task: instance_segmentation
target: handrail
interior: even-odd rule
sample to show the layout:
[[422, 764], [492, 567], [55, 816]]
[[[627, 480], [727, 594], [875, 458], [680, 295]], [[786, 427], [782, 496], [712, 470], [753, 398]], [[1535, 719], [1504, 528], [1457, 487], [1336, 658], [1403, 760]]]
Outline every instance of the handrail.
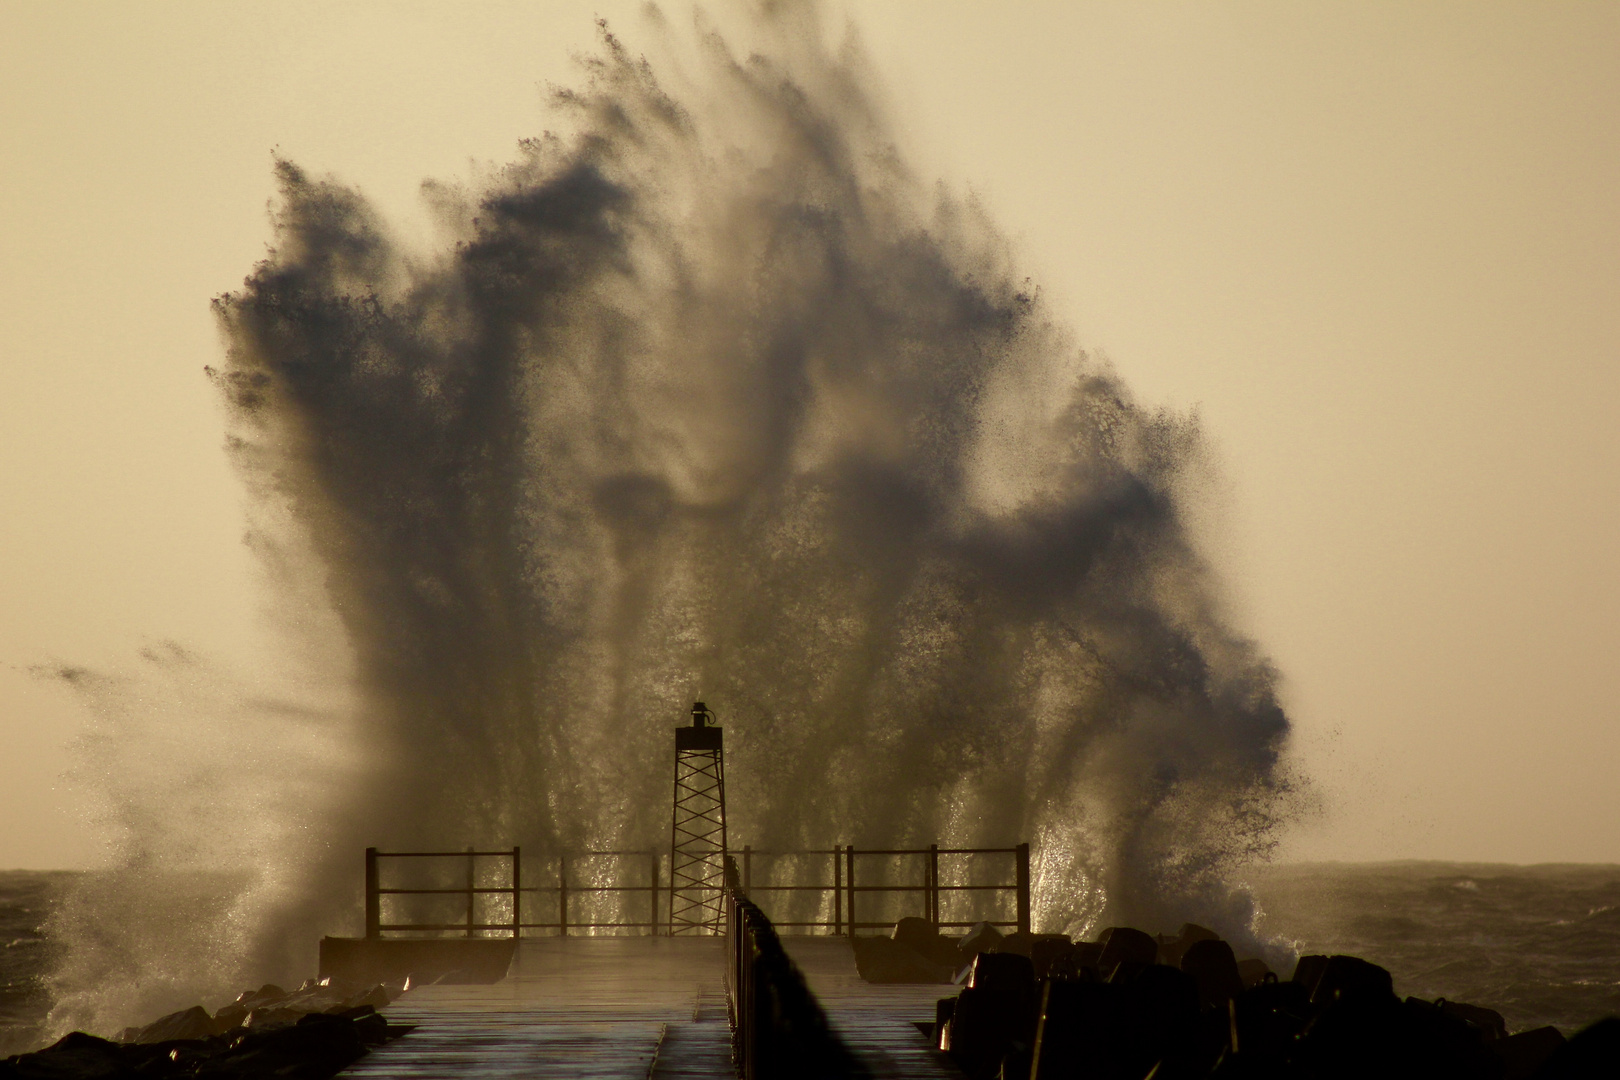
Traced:
[[510, 850], [502, 850], [480, 851], [471, 849], [451, 852], [387, 852], [375, 849], [367, 849], [373, 851], [378, 858], [401, 857], [417, 858], [432, 857], [510, 857], [519, 849], [514, 848]]
[[[461, 931], [469, 937], [488, 932], [500, 932], [517, 939], [527, 930], [549, 930], [566, 937], [572, 930], [628, 929], [656, 932], [661, 923], [658, 917], [659, 893], [663, 887], [659, 853], [646, 850], [591, 851], [557, 856], [557, 876], [553, 885], [523, 885], [521, 847], [504, 850], [483, 850], [407, 852], [365, 849], [365, 929], [367, 938], [379, 939], [387, 932], [428, 932]], [[446, 858], [450, 857], [467, 859], [466, 884], [458, 887], [406, 888], [380, 886], [380, 859]], [[384, 923], [382, 919], [383, 896], [465, 896], [465, 918], [453, 923], [415, 922]], [[569, 862], [605, 857], [622, 858], [635, 856], [651, 860], [648, 885], [586, 885], [569, 882]], [[650, 901], [648, 920], [593, 921], [570, 918], [569, 901], [570, 895], [645, 893]], [[509, 860], [509, 884], [492, 886], [477, 884], [476, 861], [483, 857]], [[489, 895], [510, 896], [511, 917], [500, 924], [477, 919], [478, 897]], [[555, 920], [539, 921], [524, 918], [523, 896], [545, 893], [557, 897]]]
[[[365, 936], [376, 939], [390, 932], [420, 933], [458, 931], [470, 936], [502, 932], [518, 938], [526, 931], [545, 931], [567, 936], [571, 931], [638, 930], [656, 934], [666, 920], [659, 920], [659, 892], [673, 892], [676, 882], [664, 880], [662, 855], [648, 850], [587, 851], [556, 856], [556, 877], [548, 884], [525, 884], [520, 847], [505, 850], [483, 850], [407, 852], [366, 849]], [[853, 845], [795, 851], [740, 849], [739, 884], [745, 894], [831, 894], [831, 917], [777, 922], [777, 926], [839, 935], [889, 927], [891, 921], [861, 921], [856, 915], [857, 895], [922, 893], [922, 916], [942, 929], [969, 927], [983, 920], [994, 926], [1030, 930], [1030, 886], [1029, 845], [1021, 844], [1011, 848], [917, 848], [857, 849]], [[381, 886], [380, 860], [461, 858], [467, 861], [465, 885], [415, 888]], [[464, 917], [454, 922], [383, 922], [383, 898], [397, 896], [460, 896], [466, 898]], [[754, 856], [766, 858], [831, 857], [832, 880], [804, 884], [753, 884], [752, 873]], [[940, 857], [1013, 855], [1014, 881], [983, 884], [945, 884], [940, 875]], [[644, 885], [588, 885], [569, 881], [569, 864], [604, 858], [647, 858], [649, 882]], [[942, 920], [941, 896], [951, 894], [1013, 894], [1017, 908], [1015, 919]], [[587, 920], [570, 910], [571, 896], [643, 894], [649, 899], [648, 919]], [[886, 858], [924, 857], [923, 883], [909, 885], [856, 883], [857, 860], [871, 856]], [[506, 860], [510, 872], [507, 884], [480, 884], [475, 863], [480, 859]], [[479, 897], [510, 896], [510, 918], [498, 923], [479, 916]], [[551, 919], [537, 919], [526, 909], [525, 896], [531, 901], [543, 895], [556, 900]]]
[[732, 1029], [734, 1066], [738, 1080], [867, 1080], [871, 1076], [830, 1025], [796, 965], [783, 948], [770, 920], [744, 894], [734, 858], [725, 856], [725, 929], [728, 953], [727, 978], [728, 1011]]
[[[740, 850], [739, 876], [744, 893], [777, 893], [832, 892], [832, 918], [776, 923], [780, 926], [811, 930], [824, 929], [833, 934], [852, 934], [858, 930], [888, 928], [893, 922], [860, 921], [855, 916], [857, 893], [923, 893], [922, 917], [941, 928], [967, 928], [983, 921], [994, 927], [1008, 927], [1028, 933], [1031, 914], [1029, 844], [1005, 848], [947, 848], [936, 845], [920, 848], [856, 849], [854, 845], [804, 851], [757, 851], [746, 845]], [[832, 856], [833, 882], [808, 885], [753, 885], [752, 858], [757, 855], [771, 857]], [[940, 856], [990, 856], [1013, 855], [1014, 881], [989, 884], [944, 884], [940, 874]], [[983, 893], [1013, 894], [1015, 909], [1014, 919], [942, 920], [939, 906], [942, 893]], [[856, 859], [869, 856], [890, 857], [925, 857], [922, 885], [856, 884]]]

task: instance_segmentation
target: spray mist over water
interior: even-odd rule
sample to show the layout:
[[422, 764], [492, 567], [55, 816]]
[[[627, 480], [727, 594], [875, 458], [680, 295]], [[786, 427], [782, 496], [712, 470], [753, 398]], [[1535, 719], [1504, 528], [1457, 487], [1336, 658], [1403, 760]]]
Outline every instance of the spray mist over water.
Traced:
[[[858, 55], [826, 50], [812, 11], [795, 7], [759, 17], [760, 50], [742, 60], [717, 33], [655, 68], [605, 32], [581, 87], [556, 94], [573, 133], [525, 141], [517, 161], [465, 187], [424, 188], [451, 241], [429, 256], [396, 243], [360, 193], [281, 161], [273, 254], [216, 307], [230, 347], [216, 378], [232, 406], [232, 447], [255, 502], [253, 540], [322, 664], [352, 689], [295, 723], [252, 710], [268, 773], [306, 791], [227, 818], [267, 820], [250, 858], [194, 824], [129, 863], [123, 895], [142, 898], [191, 851], [209, 865], [216, 940], [200, 950], [138, 910], [80, 946], [62, 981], [64, 1017], [107, 1017], [108, 1000], [75, 985], [111, 964], [132, 984], [162, 968], [170, 990], [230, 989], [267, 965], [311, 959], [316, 934], [357, 930], [359, 848], [524, 845], [526, 853], [667, 844], [671, 729], [701, 696], [727, 726], [731, 839], [761, 847], [1033, 844], [1036, 928], [1082, 932], [1116, 921], [1160, 928], [1194, 918], [1240, 933], [1244, 906], [1223, 883], [1230, 867], [1265, 853], [1294, 796], [1278, 758], [1288, 729], [1266, 661], [1225, 623], [1186, 523], [1185, 498], [1205, 464], [1192, 420], [1146, 409], [1055, 325], [979, 208], [919, 183], [897, 158]], [[91, 922], [111, 901], [87, 895], [67, 917]]]

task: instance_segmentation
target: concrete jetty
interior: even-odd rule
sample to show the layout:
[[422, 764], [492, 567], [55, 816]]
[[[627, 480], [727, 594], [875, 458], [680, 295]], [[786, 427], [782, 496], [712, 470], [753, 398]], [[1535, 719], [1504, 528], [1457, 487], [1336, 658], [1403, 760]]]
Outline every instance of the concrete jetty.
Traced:
[[[733, 1076], [724, 982], [724, 939], [708, 937], [550, 937], [523, 939], [506, 978], [490, 985], [433, 985], [413, 989], [384, 1010], [391, 1023], [416, 1025], [414, 1032], [375, 1051], [339, 1075], [347, 1080], [487, 1080], [533, 1076], [649, 1080], [730, 1080]], [[837, 1031], [876, 1078], [960, 1078], [945, 1056], [931, 1049], [915, 1022], [932, 1022], [935, 1000], [953, 987], [869, 985], [860, 980], [846, 939], [824, 937], [782, 939]]]
[[916, 1024], [933, 1024], [938, 998], [957, 993], [957, 986], [930, 984], [869, 984], [858, 976], [848, 939], [841, 937], [783, 937], [781, 941], [818, 999], [833, 1028], [877, 1080], [923, 1078], [962, 1079], [962, 1073], [947, 1056], [933, 1049]]

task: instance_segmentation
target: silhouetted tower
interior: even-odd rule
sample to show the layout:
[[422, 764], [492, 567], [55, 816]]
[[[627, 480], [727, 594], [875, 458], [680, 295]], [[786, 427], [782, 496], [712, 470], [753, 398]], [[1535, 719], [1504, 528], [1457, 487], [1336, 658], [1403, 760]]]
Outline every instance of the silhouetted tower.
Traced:
[[721, 727], [713, 726], [714, 716], [701, 701], [693, 704], [691, 726], [675, 729], [675, 757], [669, 934], [720, 934], [723, 909], [724, 860], [727, 851]]

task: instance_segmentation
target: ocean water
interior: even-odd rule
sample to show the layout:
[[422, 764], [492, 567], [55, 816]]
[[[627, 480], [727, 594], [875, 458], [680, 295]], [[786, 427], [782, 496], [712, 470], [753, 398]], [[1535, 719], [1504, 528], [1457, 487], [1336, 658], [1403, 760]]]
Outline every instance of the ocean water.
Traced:
[[52, 1003], [43, 978], [52, 966], [57, 947], [45, 933], [45, 924], [52, 908], [76, 875], [68, 872], [0, 871], [0, 1057], [34, 1048], [41, 1038], [39, 1027]]
[[1343, 953], [1363, 957], [1390, 970], [1399, 994], [1430, 999], [1441, 997], [1494, 1008], [1503, 1014], [1511, 1031], [1552, 1024], [1569, 1033], [1603, 1016], [1620, 1013], [1620, 865], [1512, 865], [1433, 862], [1314, 864], [1269, 867], [1249, 879], [1261, 913], [1259, 929], [1264, 936], [1283, 938], [1302, 953]]
[[[1400, 994], [1431, 999], [1441, 996], [1502, 1011], [1512, 1031], [1552, 1024], [1570, 1033], [1603, 1016], [1620, 1013], [1620, 865], [1568, 865], [1522, 866], [1425, 862], [1373, 864], [1312, 864], [1269, 867], [1249, 875], [1262, 934], [1281, 939], [1301, 953], [1350, 953], [1388, 967]], [[75, 875], [0, 870], [0, 1052], [0, 1056], [35, 1048], [45, 1035], [39, 1026], [51, 1004], [45, 982], [55, 950], [44, 929], [52, 905]]]

